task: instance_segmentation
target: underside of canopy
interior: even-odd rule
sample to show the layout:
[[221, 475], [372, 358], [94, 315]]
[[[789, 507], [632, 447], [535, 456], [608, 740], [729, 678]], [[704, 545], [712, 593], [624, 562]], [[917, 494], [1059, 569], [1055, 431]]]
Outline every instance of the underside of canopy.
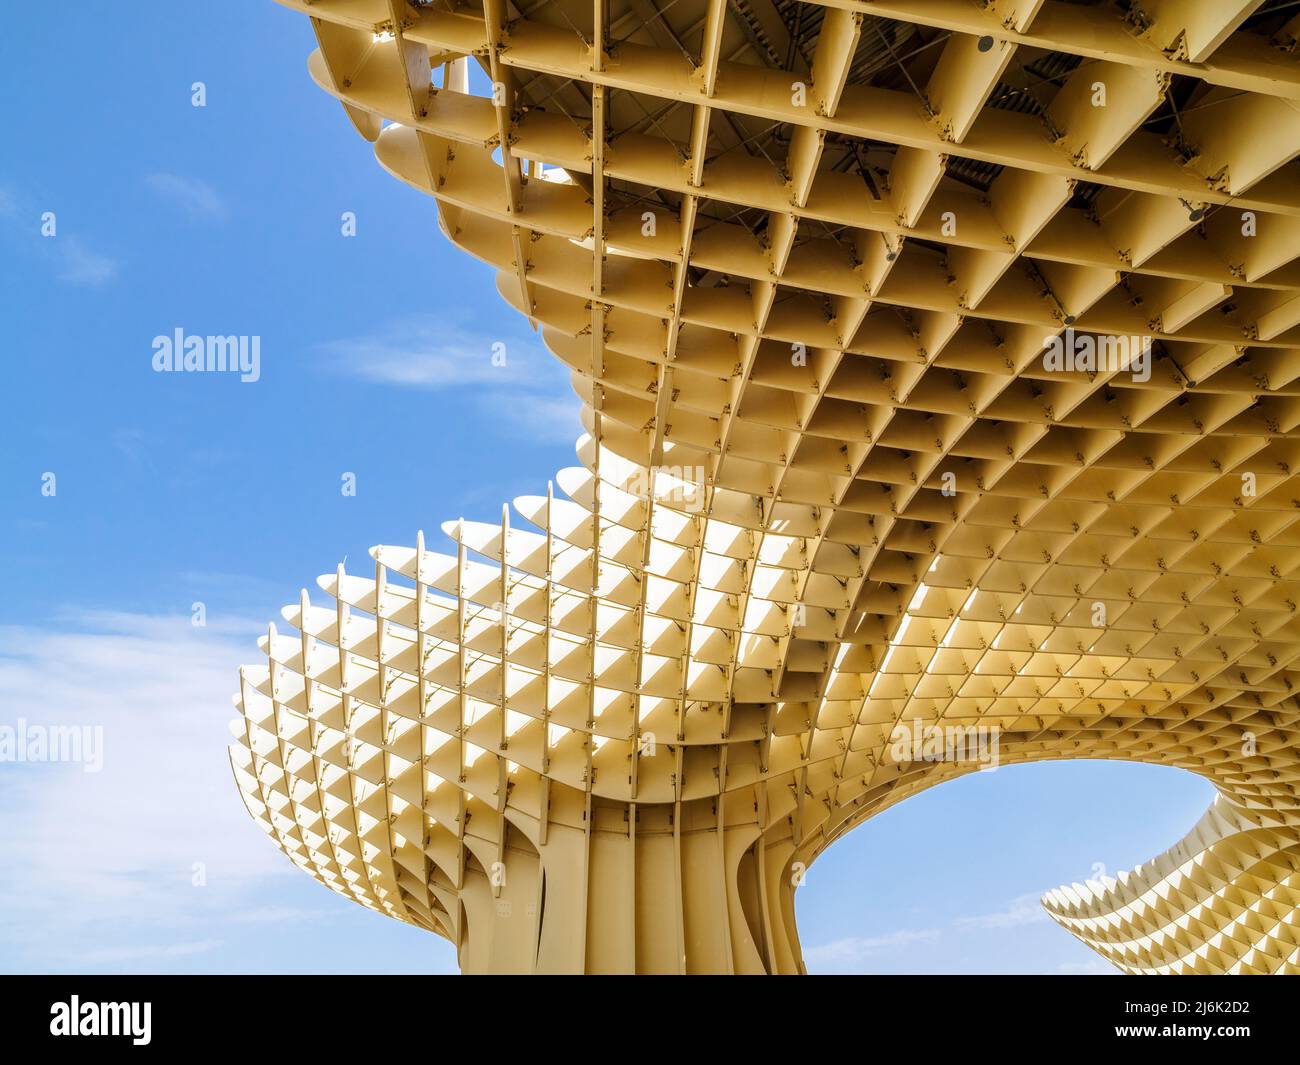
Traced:
[[[983, 766], [993, 736], [998, 763], [1100, 757], [1182, 767], [1212, 781], [1219, 798], [1182, 842], [1129, 874], [1051, 891], [1043, 901], [1052, 918], [1126, 972], [1300, 972], [1300, 809], [1297, 804], [1300, 559], [1300, 11], [1281, 0], [988, 1], [579, 0], [279, 0], [310, 17], [319, 45], [308, 65], [394, 176], [434, 198], [445, 237], [497, 269], [500, 294], [538, 327], [585, 404], [579, 465], [493, 523], [448, 522], [452, 548], [377, 546], [373, 576], [323, 576], [327, 607], [302, 596], [262, 643], [267, 662], [242, 670], [233, 768], [251, 814], [298, 866], [358, 903], [450, 938], [467, 972], [802, 972], [793, 897], [808, 865], [842, 834], [905, 797]], [[932, 752], [914, 736], [958, 737]]]

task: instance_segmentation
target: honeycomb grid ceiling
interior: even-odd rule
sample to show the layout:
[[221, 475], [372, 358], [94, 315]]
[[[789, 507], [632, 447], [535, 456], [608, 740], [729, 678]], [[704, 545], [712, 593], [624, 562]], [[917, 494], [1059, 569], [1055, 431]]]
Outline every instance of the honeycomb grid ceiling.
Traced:
[[[1182, 842], [1137, 870], [1048, 892], [1043, 904], [1058, 923], [1127, 973], [1300, 972], [1300, 703], [1300, 525], [1300, 8], [1276, 0], [1145, 0], [1121, 4], [1020, 0], [506, 2], [278, 0], [309, 17], [319, 45], [308, 65], [393, 175], [435, 199], [444, 235], [497, 270], [500, 294], [538, 327], [585, 404], [578, 465], [492, 523], [450, 521], [451, 551], [377, 546], [373, 579], [339, 572], [319, 579], [330, 606], [299, 600], [262, 642], [266, 662], [242, 669], [232, 766], [250, 813], [297, 866], [359, 904], [450, 938], [466, 971], [802, 972], [793, 898], [802, 871], [837, 838], [892, 804], [981, 764], [897, 754], [894, 729], [996, 730], [1001, 764], [1080, 756], [1180, 766], [1215, 784], [1216, 802]], [[1068, 328], [1081, 337], [1153, 337], [1150, 372], [1047, 369], [1043, 348]]]

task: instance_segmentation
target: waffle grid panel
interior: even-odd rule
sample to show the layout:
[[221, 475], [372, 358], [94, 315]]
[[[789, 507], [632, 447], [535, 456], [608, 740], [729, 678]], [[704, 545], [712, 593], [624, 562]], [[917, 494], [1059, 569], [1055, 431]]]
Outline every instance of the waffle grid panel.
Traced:
[[[251, 814], [299, 867], [363, 905], [451, 938], [467, 971], [801, 972], [792, 896], [804, 869], [840, 835], [911, 794], [980, 767], [976, 761], [898, 752], [899, 731], [997, 737], [1001, 764], [1074, 756], [1178, 765], [1211, 779], [1220, 797], [1183, 842], [1133, 872], [1048, 893], [1048, 914], [1120, 968], [1133, 972], [1296, 972], [1300, 967], [1296, 785], [1300, 433], [1300, 17], [1270, 1], [1164, 0], [1125, 8], [1041, 0], [798, 3], [751, 0], [411, 4], [400, 0], [280, 0], [310, 17], [319, 45], [308, 65], [393, 175], [435, 199], [444, 234], [497, 271], [500, 294], [537, 325], [585, 403], [580, 465], [494, 523], [449, 522], [453, 551], [377, 547], [373, 580], [338, 572], [319, 581], [332, 606], [300, 600], [262, 642], [267, 664], [243, 670], [233, 767]], [[1127, 337], [1149, 343], [1145, 373], [1101, 354]], [[1044, 358], [1053, 340], [1098, 357], [1063, 369]]]

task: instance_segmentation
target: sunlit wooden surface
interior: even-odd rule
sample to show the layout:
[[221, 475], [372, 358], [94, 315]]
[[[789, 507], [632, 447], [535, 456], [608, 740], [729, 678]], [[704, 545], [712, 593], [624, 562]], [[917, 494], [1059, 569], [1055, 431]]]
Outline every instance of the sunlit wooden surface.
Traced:
[[[232, 765], [251, 814], [297, 866], [365, 906], [448, 937], [467, 972], [802, 972], [792, 899], [803, 872], [834, 840], [902, 798], [980, 767], [980, 760], [898, 755], [896, 728], [996, 735], [999, 764], [1088, 756], [1178, 766], [1209, 778], [1220, 797], [1183, 842], [1132, 873], [1051, 891], [1043, 903], [1059, 923], [1127, 972], [1300, 972], [1300, 809], [1297, 804], [1300, 517], [1300, 12], [1255, 0], [1144, 0], [1141, 13], [1055, 0], [841, 0], [833, 4], [737, 0], [410, 4], [400, 0], [279, 0], [311, 18], [319, 44], [307, 66], [394, 176], [436, 199], [443, 235], [497, 269], [500, 294], [538, 327], [585, 403], [578, 465], [492, 523], [447, 522], [448, 543], [376, 547], [373, 572], [323, 576], [324, 606], [304, 594], [263, 642], [266, 662], [242, 670]], [[1151, 338], [1149, 371], [1050, 368], [1043, 348], [1056, 336]], [[433, 290], [463, 284], [401, 263]]]

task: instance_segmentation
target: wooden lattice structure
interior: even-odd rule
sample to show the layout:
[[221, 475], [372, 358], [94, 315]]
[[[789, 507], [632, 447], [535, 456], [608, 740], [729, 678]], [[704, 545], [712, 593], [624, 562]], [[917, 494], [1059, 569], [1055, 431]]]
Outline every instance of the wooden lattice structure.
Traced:
[[[269, 631], [266, 664], [243, 669], [233, 767], [251, 814], [298, 866], [360, 904], [452, 939], [466, 971], [800, 972], [792, 898], [801, 873], [822, 850], [875, 812], [982, 763], [897, 746], [898, 729], [996, 737], [1001, 764], [1075, 756], [1182, 766], [1217, 786], [1217, 802], [1181, 844], [1137, 871], [1048, 894], [1052, 917], [1129, 972], [1300, 972], [1300, 703], [1300, 482], [1300, 11], [1280, 0], [1133, 0], [1118, 4], [1032, 0], [674, 0], [279, 1], [310, 16], [320, 46], [308, 65], [393, 175], [436, 199], [443, 233], [497, 270], [500, 293], [539, 328], [585, 402], [579, 465], [495, 524], [448, 523], [454, 551], [379, 546], [374, 575], [321, 578], [332, 605], [285, 608], [294, 636]], [[1147, 364], [1051, 366], [1043, 352], [1060, 336], [1149, 342]]]

